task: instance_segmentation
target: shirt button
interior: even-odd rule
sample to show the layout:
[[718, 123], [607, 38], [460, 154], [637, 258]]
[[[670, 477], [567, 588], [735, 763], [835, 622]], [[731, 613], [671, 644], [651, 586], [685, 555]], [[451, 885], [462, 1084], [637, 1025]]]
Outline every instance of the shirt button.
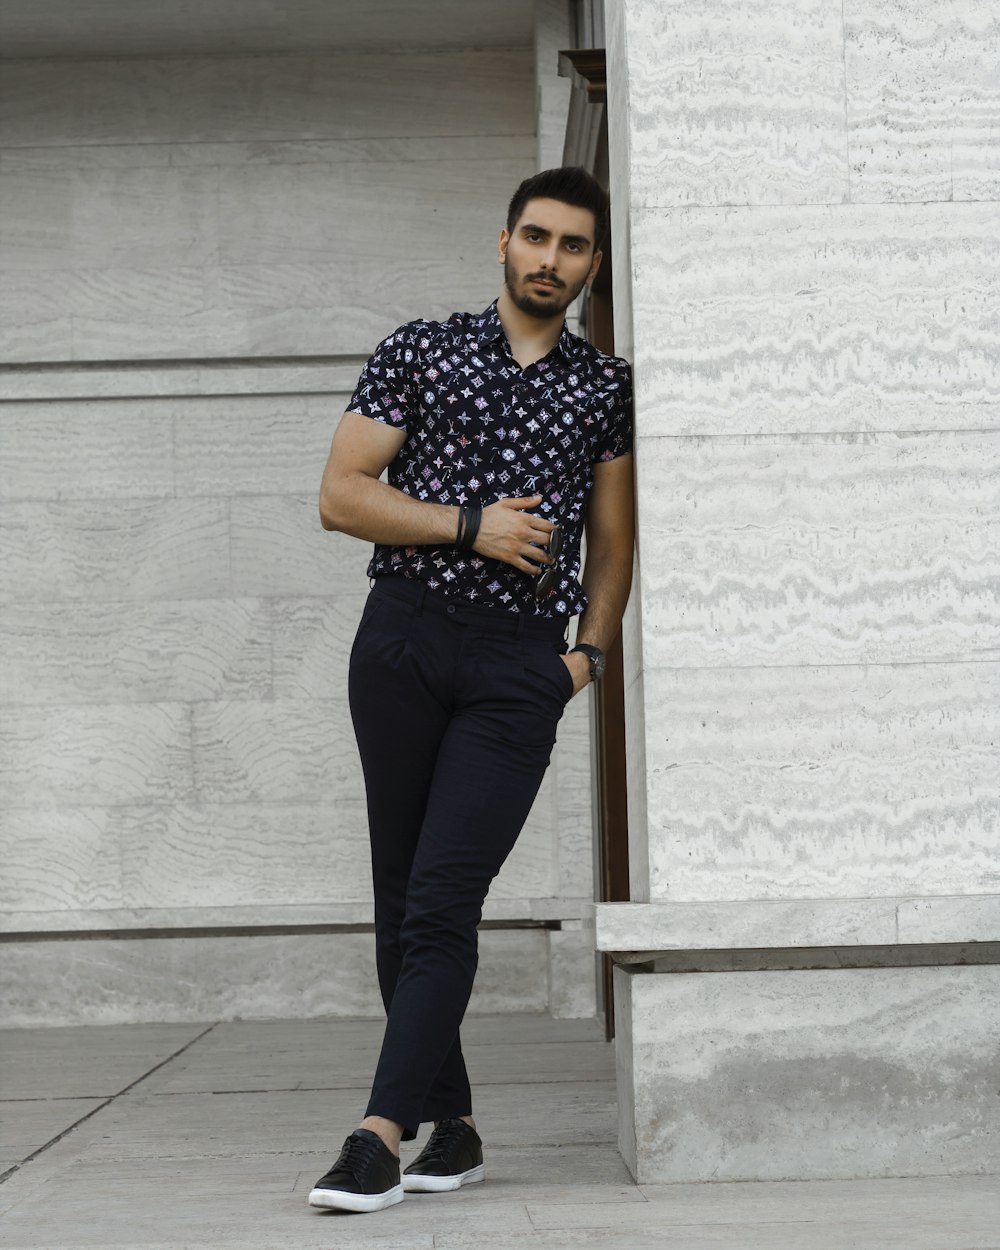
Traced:
[[453, 605], [448, 605], [446, 609], [448, 614], [454, 614], [456, 611], [456, 607]]

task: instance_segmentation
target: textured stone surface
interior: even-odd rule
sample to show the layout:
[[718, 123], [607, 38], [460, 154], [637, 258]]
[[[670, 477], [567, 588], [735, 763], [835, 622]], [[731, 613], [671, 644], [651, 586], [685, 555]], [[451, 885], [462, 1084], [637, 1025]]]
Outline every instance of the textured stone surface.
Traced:
[[57, 612], [51, 603], [8, 604], [0, 617], [0, 670], [5, 701], [28, 704], [149, 702], [154, 700], [192, 702], [215, 698], [262, 699], [272, 695], [271, 604], [259, 600], [218, 598], [140, 601], [72, 602], [60, 604]]
[[596, 905], [596, 945], [602, 951], [638, 952], [677, 949], [741, 949], [832, 946], [856, 943], [870, 945], [893, 944], [897, 939], [895, 900], [850, 899], [830, 900], [759, 901], [704, 903], [605, 903]]
[[1000, 659], [1000, 432], [973, 432], [783, 437], [744, 439], [659, 438], [644, 440], [639, 486], [645, 500], [640, 521], [644, 546], [642, 609], [645, 623], [644, 655], [647, 666], [883, 664]]
[[79, 403], [7, 403], [0, 406], [0, 500], [33, 499], [50, 500], [170, 497], [174, 492], [172, 421], [169, 413], [153, 401], [144, 407], [95, 401]]
[[964, 0], [960, 5], [941, 0], [847, 0], [844, 6], [845, 63], [852, 201], [926, 200], [995, 201], [1000, 197], [1000, 154], [996, 139], [1000, 116], [1000, 90], [995, 73], [1000, 51], [1000, 17], [990, 0]]
[[563, 927], [548, 934], [549, 1010], [557, 1018], [593, 1018], [596, 1012], [596, 995], [597, 973], [593, 929], [578, 922], [564, 922]]
[[649, 849], [651, 898], [681, 901], [776, 898], [834, 898], [997, 893], [997, 831], [1000, 807], [996, 783], [996, 739], [1000, 700], [1000, 665], [970, 662], [860, 666], [658, 669], [646, 671], [646, 741], [651, 831]]
[[[375, 968], [373, 934], [344, 932], [324, 935], [264, 935], [130, 939], [71, 939], [6, 945], [0, 980], [6, 1025], [30, 1027], [59, 1024], [116, 1024], [139, 1020], [185, 1022], [245, 1016], [267, 1017], [333, 1015], [376, 1015], [382, 1011]], [[488, 930], [480, 934], [480, 963], [472, 1001], [472, 1011], [544, 1011], [548, 1003], [546, 935], [542, 929]]]
[[835, 206], [811, 204], [746, 208], [634, 209], [631, 223], [637, 412], [639, 435], [819, 433], [861, 431], [996, 430], [1000, 359], [994, 315], [1000, 278], [1000, 256], [995, 203], [958, 204]]
[[559, 77], [559, 52], [573, 46], [569, 8], [559, 0], [533, 0], [535, 81], [536, 85], [536, 165], [541, 170], [562, 165], [571, 86], [570, 80]]
[[[836, 1182], [633, 1185], [615, 1148], [610, 1049], [593, 1022], [472, 1015], [463, 1023], [463, 1039], [475, 1090], [475, 1111], [486, 1142], [487, 1180], [444, 1200], [411, 1198], [372, 1221], [353, 1221], [308, 1211], [304, 1194], [330, 1162], [347, 1127], [356, 1118], [382, 1028], [381, 1020], [243, 1021], [214, 1025], [8, 1031], [4, 1036], [5, 1092], [14, 1077], [54, 1108], [81, 1104], [58, 1093], [120, 1090], [144, 1056], [149, 1075], [13, 1174], [0, 1189], [6, 1244], [17, 1250], [126, 1247], [132, 1250], [244, 1250], [251, 1236], [255, 1250], [282, 1250], [292, 1242], [309, 1250], [412, 1250], [527, 1247], [539, 1250], [653, 1250], [666, 1244], [681, 1250], [947, 1250], [993, 1249], [1000, 1220], [995, 1177], [946, 1177]], [[422, 1140], [402, 1147], [407, 1163]], [[538, 1079], [555, 1070], [559, 1080]]]
[[844, 138], [843, 27], [841, 11], [822, 0], [786, 0], [778, 6], [755, 0], [735, 10], [729, 4], [688, 5], [647, 0], [627, 0], [615, 49], [624, 46], [628, 66], [627, 97], [630, 156], [629, 198], [632, 205], [677, 204], [840, 202], [850, 197]]
[[155, 599], [225, 597], [230, 593], [228, 507], [225, 500], [167, 500], [16, 502], [0, 504], [0, 602], [42, 603], [71, 600], [144, 601]]
[[618, 1078], [631, 1083], [624, 1095], [635, 1107], [635, 1144], [622, 1143], [626, 1160], [634, 1149], [638, 1181], [807, 1179], [981, 1173], [1000, 1170], [997, 1105], [1000, 968], [982, 966], [661, 975], [614, 971], [621, 1012], [631, 1014], [631, 1074], [620, 1056]]
[[[481, 307], [496, 272], [490, 249], [510, 188], [531, 171], [534, 155], [530, 49], [422, 52], [405, 58], [380, 54], [75, 61], [72, 75], [59, 62], [12, 65], [3, 78], [0, 180], [5, 206], [0, 268], [18, 287], [5, 298], [4, 356], [23, 361], [367, 353], [381, 336], [416, 313], [444, 316], [466, 302]], [[438, 287], [433, 250], [457, 245], [464, 259], [452, 269], [449, 292]], [[400, 203], [421, 220], [421, 249], [414, 251], [412, 229], [400, 229]], [[444, 74], [450, 83], [446, 102], [435, 87]], [[488, 160], [481, 149], [484, 135], [496, 136]]]
[[161, 803], [190, 794], [194, 783], [191, 736], [188, 709], [177, 703], [83, 705], [61, 707], [24, 705], [7, 708], [0, 729], [0, 801], [17, 807], [51, 805], [102, 804], [112, 801], [133, 801], [140, 797]]

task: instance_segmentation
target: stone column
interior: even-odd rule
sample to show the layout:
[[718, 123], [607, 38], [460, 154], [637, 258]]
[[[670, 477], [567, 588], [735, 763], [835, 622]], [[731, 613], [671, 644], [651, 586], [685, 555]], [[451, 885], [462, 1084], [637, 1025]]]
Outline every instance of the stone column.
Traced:
[[913, 0], [781, 0], [623, 1], [606, 4], [617, 346], [635, 364], [639, 571], [625, 633], [632, 900], [597, 907], [598, 947], [615, 953], [622, 1152], [639, 1181], [876, 1176], [986, 1171], [998, 1165], [1000, 889], [1000, 437], [997, 433], [1000, 176], [988, 122], [1000, 28], [986, 0], [956, 6]]

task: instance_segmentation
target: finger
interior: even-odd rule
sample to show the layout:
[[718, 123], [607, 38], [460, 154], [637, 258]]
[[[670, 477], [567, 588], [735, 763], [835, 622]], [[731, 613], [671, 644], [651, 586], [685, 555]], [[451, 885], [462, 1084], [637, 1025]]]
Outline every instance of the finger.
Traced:
[[525, 509], [535, 507], [543, 498], [541, 494], [536, 494], [528, 497], [514, 498], [507, 498], [500, 501], [512, 509]]
[[533, 530], [548, 535], [553, 529], [557, 528], [557, 524], [544, 518], [532, 516], [527, 516], [525, 520]]
[[533, 545], [529, 545], [521, 551], [522, 557], [541, 565], [550, 565], [555, 563], [554, 558], [546, 551]]
[[539, 566], [522, 557], [516, 556], [512, 556], [508, 562], [511, 566], [520, 570], [533, 576], [537, 576], [541, 571]]

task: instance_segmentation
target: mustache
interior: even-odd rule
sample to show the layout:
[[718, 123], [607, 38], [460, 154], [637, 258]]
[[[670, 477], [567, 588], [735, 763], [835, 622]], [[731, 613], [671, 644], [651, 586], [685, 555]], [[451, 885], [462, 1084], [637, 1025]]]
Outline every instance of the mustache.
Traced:
[[563, 287], [565, 284], [560, 280], [552, 275], [544, 273], [534, 273], [525, 276], [524, 281], [541, 281], [549, 284], [556, 288]]

